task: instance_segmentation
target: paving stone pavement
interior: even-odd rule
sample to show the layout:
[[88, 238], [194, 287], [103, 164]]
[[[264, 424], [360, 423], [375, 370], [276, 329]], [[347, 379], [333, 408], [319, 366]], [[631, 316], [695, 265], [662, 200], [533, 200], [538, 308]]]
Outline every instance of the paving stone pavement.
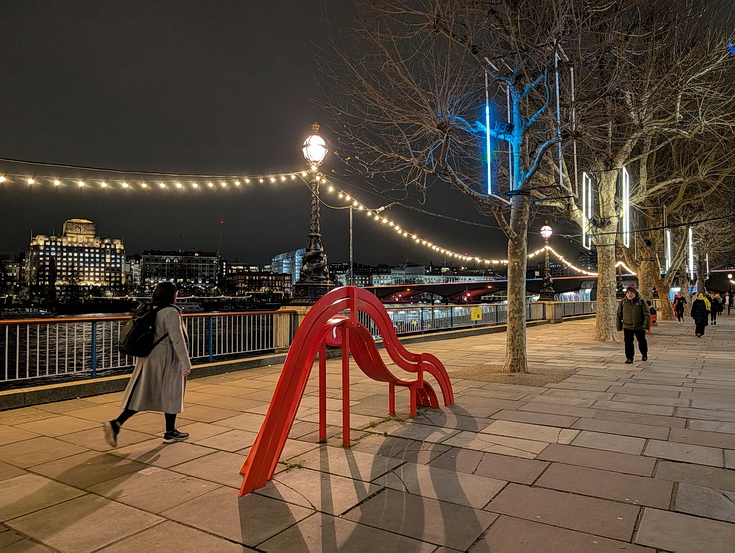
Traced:
[[[387, 386], [367, 379], [353, 363], [351, 378], [351, 448], [341, 447], [340, 361], [329, 360], [328, 443], [318, 444], [318, 408], [315, 368], [273, 481], [252, 494], [238, 499], [239, 471], [264, 418], [281, 366], [265, 367], [190, 381], [179, 428], [192, 434], [188, 442], [162, 445], [163, 416], [144, 412], [128, 421], [114, 450], [103, 439], [101, 423], [117, 415], [120, 392], [0, 412], [0, 553], [274, 552], [569, 553], [732, 553], [735, 549], [735, 315], [707, 328], [705, 338], [695, 338], [693, 324], [662, 321], [650, 333], [649, 361], [625, 365], [622, 344], [594, 343], [594, 319], [575, 320], [528, 328], [528, 352], [533, 364], [577, 369], [577, 373], [558, 384], [532, 387], [453, 379], [456, 405], [422, 411], [411, 420], [405, 391], [397, 394], [398, 415], [387, 417]], [[408, 350], [432, 352], [452, 370], [498, 361], [504, 356], [505, 334], [499, 333], [412, 344]]]

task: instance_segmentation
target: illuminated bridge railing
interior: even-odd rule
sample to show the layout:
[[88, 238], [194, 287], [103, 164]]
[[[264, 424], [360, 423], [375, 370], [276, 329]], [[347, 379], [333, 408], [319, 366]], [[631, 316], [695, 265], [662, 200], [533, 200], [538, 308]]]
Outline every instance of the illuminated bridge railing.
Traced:
[[[121, 329], [129, 316], [17, 320], [0, 320], [0, 390], [5, 384], [57, 377], [97, 377], [132, 368], [132, 358], [122, 354], [117, 350], [118, 338]], [[198, 314], [184, 314], [184, 320], [188, 331], [190, 352], [194, 363], [201, 363], [224, 359], [250, 356], [288, 348], [298, 325], [296, 312], [287, 310], [278, 312], [257, 312]]]
[[[13, 386], [37, 384], [50, 378], [91, 378], [130, 371], [133, 360], [117, 351], [119, 333], [128, 316], [19, 320], [0, 320], [0, 390]], [[227, 359], [234, 359], [284, 350], [290, 346], [299, 322], [296, 311], [285, 310], [276, 312], [257, 312], [194, 314], [184, 314], [189, 337], [190, 353], [195, 364]], [[418, 334], [458, 329], [506, 324], [508, 307], [504, 304], [482, 304], [478, 305], [447, 305], [386, 307], [398, 335]], [[563, 302], [563, 316], [595, 313], [595, 302]], [[525, 318], [529, 321], [547, 319], [545, 303], [527, 303]], [[380, 338], [370, 319], [363, 321], [375, 337]]]
[[[479, 305], [448, 305], [392, 307], [386, 307], [393, 322], [397, 334], [402, 335], [485, 326], [507, 324], [507, 304], [481, 304]], [[546, 319], [545, 305], [541, 303], [527, 303], [526, 308], [526, 321]], [[374, 335], [378, 338], [377, 329], [371, 327], [369, 320], [362, 321]], [[480, 319], [476, 318], [478, 308]], [[577, 303], [591, 303], [589, 302], [573, 302]]]

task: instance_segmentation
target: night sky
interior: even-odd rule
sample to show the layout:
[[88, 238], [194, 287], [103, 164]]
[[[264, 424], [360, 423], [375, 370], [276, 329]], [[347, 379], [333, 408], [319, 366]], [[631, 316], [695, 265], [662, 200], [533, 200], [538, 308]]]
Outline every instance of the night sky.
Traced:
[[[320, 109], [314, 55], [326, 49], [329, 26], [349, 16], [349, 2], [325, 0], [246, 2], [241, 0], [55, 1], [2, 0], [0, 10], [0, 157], [66, 165], [165, 173], [223, 175], [268, 175], [305, 169], [300, 148], [312, 122], [320, 121], [324, 138], [330, 139], [329, 116]], [[99, 236], [123, 237], [128, 255], [151, 249], [219, 250], [228, 260], [263, 265], [278, 253], [307, 245], [309, 192], [302, 180], [229, 189], [176, 191], [100, 189], [93, 179], [121, 179], [120, 175], [0, 163], [0, 173], [25, 173], [39, 181], [32, 185], [15, 181], [0, 183], [0, 254], [14, 255], [27, 248], [30, 235], [59, 233], [66, 218], [85, 218], [95, 221]], [[493, 258], [506, 258], [506, 242], [500, 231], [461, 224], [396, 207], [384, 212], [407, 229], [455, 251]], [[373, 264], [412, 261], [442, 263], [442, 257], [356, 214], [354, 230], [355, 262]], [[492, 226], [495, 222], [477, 214], [469, 198], [435, 184], [422, 206], [416, 194], [401, 201], [427, 210]], [[344, 172], [336, 158], [328, 157], [321, 170], [363, 203], [375, 209], [401, 196], [396, 191], [375, 193], [374, 186]], [[348, 212], [321, 208], [323, 241], [330, 262], [348, 261]], [[55, 188], [46, 177], [63, 176], [64, 185]], [[529, 249], [541, 246], [541, 238], [531, 235]], [[572, 254], [577, 247], [557, 242], [561, 250]], [[72, 179], [90, 181], [83, 189], [73, 184]]]

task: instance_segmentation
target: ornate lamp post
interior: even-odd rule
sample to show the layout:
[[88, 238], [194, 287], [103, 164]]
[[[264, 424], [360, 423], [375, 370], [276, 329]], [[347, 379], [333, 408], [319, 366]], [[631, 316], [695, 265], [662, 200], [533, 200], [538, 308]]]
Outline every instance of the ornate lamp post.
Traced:
[[312, 132], [303, 143], [302, 150], [304, 156], [310, 167], [310, 178], [309, 182], [311, 193], [309, 243], [302, 264], [299, 281], [294, 284], [295, 298], [314, 302], [335, 286], [329, 275], [327, 258], [324, 252], [321, 240], [319, 204], [319, 184], [323, 177], [318, 168], [325, 158], [328, 151], [325, 140], [319, 135], [319, 126], [316, 122], [311, 125]]
[[542, 301], [553, 301], [555, 292], [553, 288], [550, 269], [548, 244], [549, 246], [549, 239], [552, 234], [552, 228], [547, 223], [540, 229], [540, 233], [544, 240], [546, 248], [545, 251], [544, 275], [539, 298]]

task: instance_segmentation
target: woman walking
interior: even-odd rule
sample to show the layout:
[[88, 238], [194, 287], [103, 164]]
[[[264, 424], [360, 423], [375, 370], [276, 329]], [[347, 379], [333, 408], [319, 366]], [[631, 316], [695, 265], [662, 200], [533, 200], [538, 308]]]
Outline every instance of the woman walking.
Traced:
[[692, 304], [691, 315], [695, 323], [695, 333], [698, 338], [704, 335], [705, 328], [708, 324], [709, 310], [703, 293], [699, 292]]
[[155, 323], [154, 342], [162, 339], [148, 356], [134, 358], [135, 368], [125, 391], [121, 404], [123, 411], [117, 418], [104, 424], [105, 439], [111, 447], [117, 447], [117, 438], [123, 424], [139, 411], [156, 411], [164, 413], [166, 428], [163, 438], [163, 443], [172, 443], [187, 439], [189, 434], [177, 430], [175, 426], [176, 415], [182, 412], [186, 377], [190, 374], [191, 366], [187, 344], [187, 336], [179, 309], [175, 307], [177, 292], [176, 284], [169, 282], [163, 282], [158, 284], [152, 296], [151, 306], [157, 310]]

